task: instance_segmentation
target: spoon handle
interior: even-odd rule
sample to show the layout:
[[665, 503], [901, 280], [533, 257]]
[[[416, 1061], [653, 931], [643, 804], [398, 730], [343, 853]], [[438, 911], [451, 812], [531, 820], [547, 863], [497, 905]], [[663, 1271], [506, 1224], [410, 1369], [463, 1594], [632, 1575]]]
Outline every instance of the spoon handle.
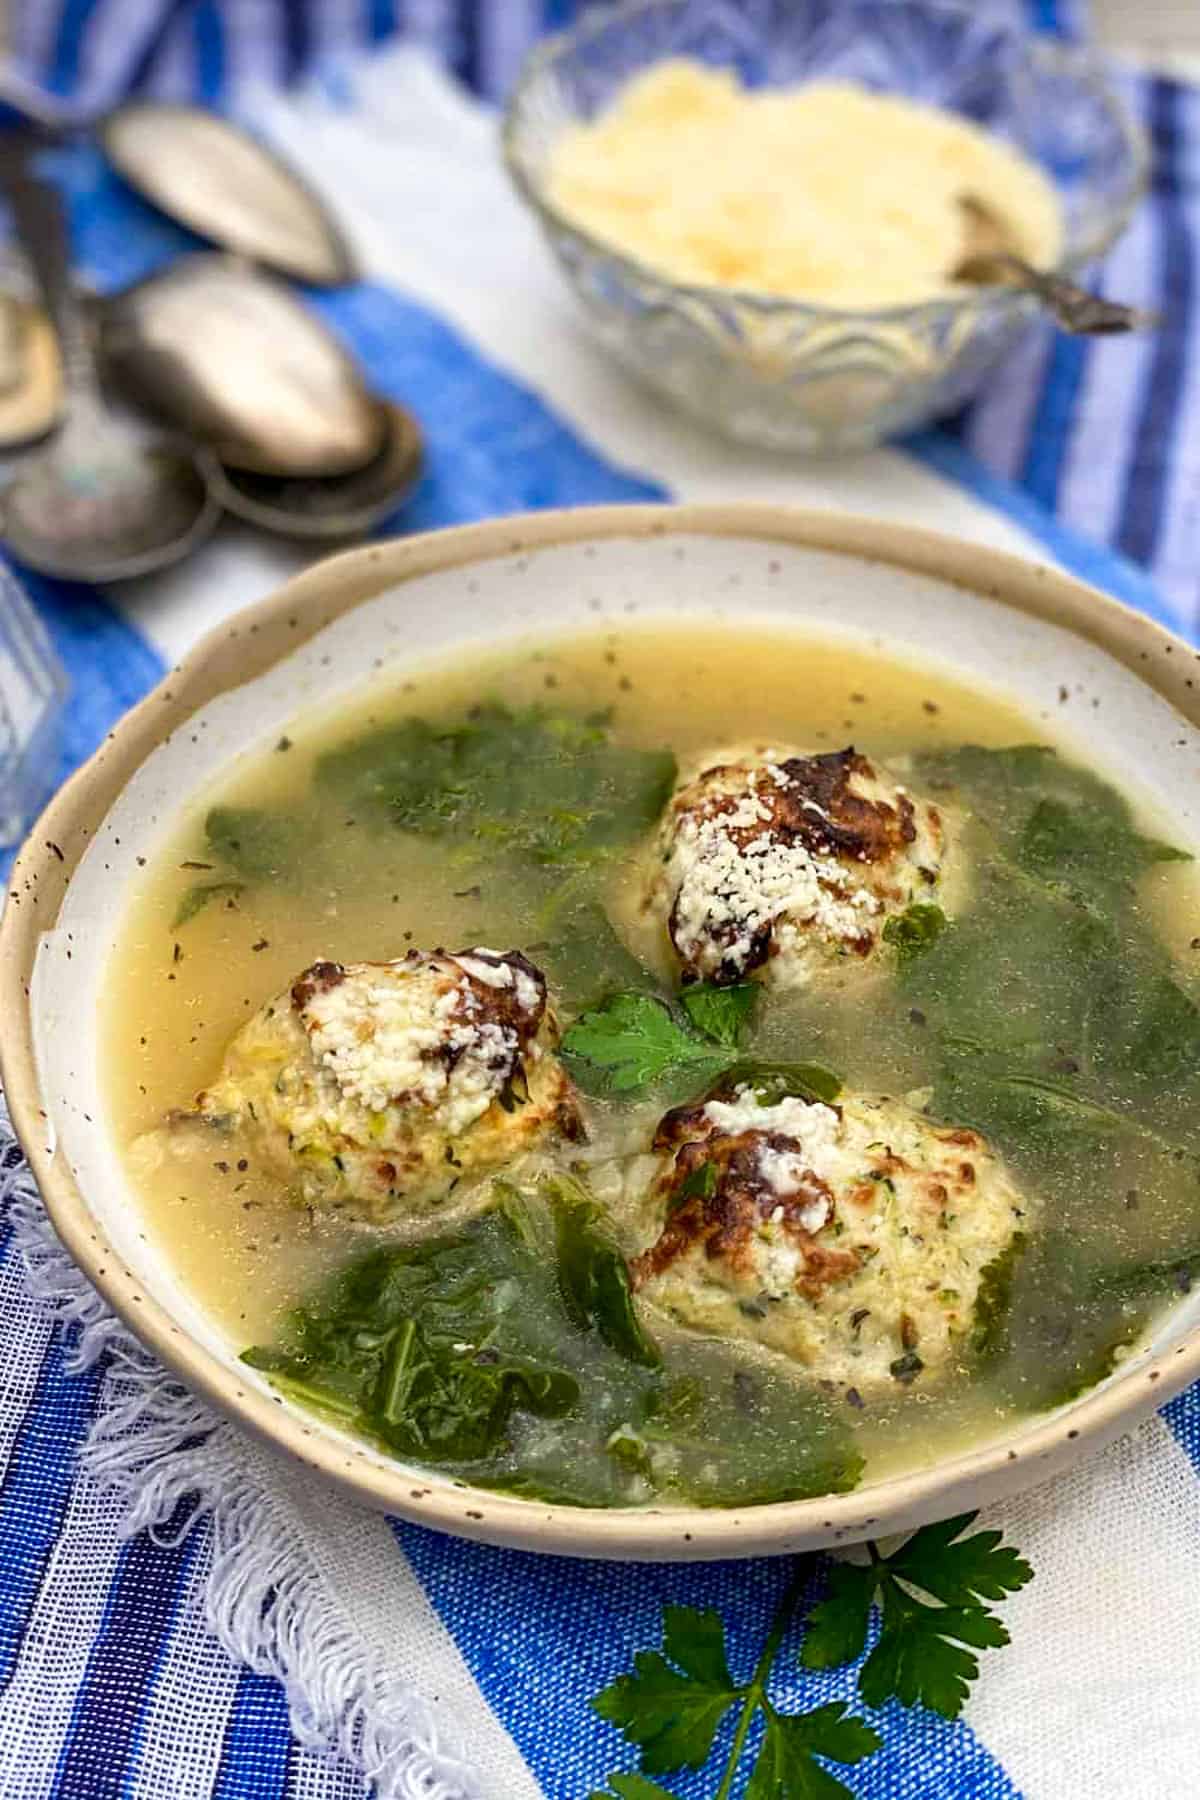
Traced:
[[23, 134], [6, 139], [0, 152], [0, 189], [9, 203], [18, 239], [27, 256], [57, 337], [66, 389], [79, 394], [97, 391], [96, 366], [83, 313], [73, 284], [65, 209], [56, 187], [36, 175], [29, 160], [34, 141]]
[[1022, 288], [1039, 299], [1060, 329], [1077, 336], [1106, 335], [1154, 329], [1160, 322], [1155, 314], [1096, 295], [1065, 277], [1038, 269], [1011, 253], [997, 252], [968, 257], [955, 272], [955, 279], [986, 287], [997, 283]]
[[1062, 329], [1076, 335], [1108, 335], [1155, 329], [1161, 321], [1156, 314], [1124, 303], [1112, 301], [1093, 293], [1067, 278], [1022, 264], [1022, 274], [1030, 290], [1039, 298]]

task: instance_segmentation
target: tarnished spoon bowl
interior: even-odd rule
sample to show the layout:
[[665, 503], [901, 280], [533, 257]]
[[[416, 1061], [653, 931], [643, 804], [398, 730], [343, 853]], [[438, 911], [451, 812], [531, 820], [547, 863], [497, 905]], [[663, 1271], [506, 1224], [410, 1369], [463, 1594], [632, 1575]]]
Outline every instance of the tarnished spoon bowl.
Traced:
[[103, 148], [120, 175], [156, 206], [211, 241], [290, 276], [318, 285], [337, 286], [356, 279], [351, 252], [325, 206], [287, 163], [254, 136], [224, 118], [197, 107], [163, 102], [136, 102], [122, 106], [106, 119], [99, 130]]
[[355, 365], [336, 337], [283, 283], [231, 257], [204, 252], [185, 257], [101, 304], [99, 354], [109, 380], [164, 422], [206, 445], [225, 464], [274, 476], [332, 476], [363, 468], [383, 448], [386, 424], [382, 407], [369, 393]]
[[4, 295], [0, 308], [13, 335], [6, 338], [4, 372], [0, 385], [0, 452], [31, 443], [47, 434], [60, 420], [63, 406], [63, 370], [53, 327], [43, 309], [11, 295]]
[[419, 480], [423, 461], [423, 439], [416, 421], [402, 406], [384, 405], [387, 428], [383, 448], [367, 467], [346, 476], [287, 480], [221, 467], [214, 474], [214, 490], [222, 505], [231, 513], [276, 534], [313, 541], [347, 541], [364, 536], [397, 509]]
[[184, 447], [145, 438], [133, 428], [116, 426], [110, 415], [95, 413], [85, 400], [76, 402], [61, 432], [44, 448], [25, 457], [0, 497], [0, 527], [7, 547], [17, 559], [40, 572], [61, 578], [100, 583], [144, 575], [182, 558], [209, 535], [221, 515], [203, 458]]

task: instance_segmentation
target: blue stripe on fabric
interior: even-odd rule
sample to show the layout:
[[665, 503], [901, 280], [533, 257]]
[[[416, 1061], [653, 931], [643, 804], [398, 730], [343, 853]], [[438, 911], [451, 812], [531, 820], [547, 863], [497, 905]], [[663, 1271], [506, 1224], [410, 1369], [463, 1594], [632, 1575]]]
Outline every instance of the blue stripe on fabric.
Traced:
[[1185, 152], [1182, 92], [1175, 84], [1156, 79], [1149, 84], [1148, 122], [1154, 149], [1154, 198], [1161, 237], [1159, 283], [1164, 318], [1156, 337], [1142, 400], [1116, 540], [1123, 553], [1141, 562], [1152, 562], [1163, 527], [1165, 498], [1186, 381], [1194, 314], [1195, 288], [1194, 256], [1187, 197], [1180, 184]]
[[458, 0], [455, 10], [455, 21], [452, 51], [452, 65], [460, 80], [473, 91], [479, 91], [481, 84], [481, 38], [478, 0]]
[[1084, 379], [1088, 350], [1085, 340], [1060, 333], [1054, 337], [1038, 403], [1031, 418], [1021, 477], [1022, 485], [1050, 514], [1056, 512]]
[[72, 1335], [60, 1326], [54, 1333], [32, 1397], [14, 1441], [0, 1492], [0, 1606], [0, 1692], [12, 1678], [22, 1643], [51, 1556], [57, 1542], [77, 1470], [77, 1456], [93, 1420], [104, 1371], [102, 1361], [83, 1373], [67, 1370]]
[[1057, 35], [1063, 30], [1057, 0], [1032, 0], [1031, 8], [1032, 14], [1032, 23], [1035, 29]]
[[1162, 1410], [1161, 1415], [1188, 1456], [1196, 1471], [1200, 1475], [1200, 1383], [1196, 1383], [1174, 1398]]
[[189, 9], [192, 0], [167, 0], [153, 17], [144, 40], [138, 49], [124, 80], [124, 92], [131, 96], [140, 96], [153, 85], [159, 62], [173, 31]]
[[906, 439], [902, 447], [931, 469], [975, 494], [983, 503], [1012, 520], [1043, 546], [1064, 569], [1142, 612], [1175, 632], [1179, 628], [1150, 577], [1135, 565], [1099, 543], [1077, 533], [1046, 512], [1023, 491], [990, 472], [956, 441], [937, 430]]
[[[125, 1760], [125, 1777], [121, 1792], [121, 1800], [142, 1800], [145, 1791], [139, 1766], [156, 1690], [172, 1650], [174, 1624], [187, 1605], [195, 1564], [206, 1541], [206, 1531], [189, 1529], [178, 1546], [183, 1552], [169, 1624], [163, 1629], [148, 1672], [140, 1685], [140, 1698]], [[185, 1504], [181, 1511], [186, 1519], [189, 1510]]]
[[83, 42], [89, 19], [95, 9], [96, 0], [63, 0], [54, 47], [53, 57], [49, 74], [49, 85], [56, 94], [70, 95], [79, 81]]
[[262, 1800], [286, 1794], [289, 1781], [292, 1743], [286, 1698], [278, 1681], [244, 1667], [240, 1673], [222, 1744], [220, 1763], [210, 1800]]
[[[48, 1800], [126, 1800], [142, 1718], [196, 1549], [196, 1533], [167, 1544], [143, 1533], [122, 1547], [100, 1624], [75, 1699]], [[171, 1524], [181, 1526], [190, 1503], [183, 1502]]]
[[548, 31], [562, 30], [573, 21], [576, 11], [575, 0], [544, 0], [541, 9], [544, 28]]
[[[2, 1268], [8, 1253], [13, 1234], [11, 1214], [11, 1201], [15, 1196], [11, 1193], [6, 1196], [0, 1209], [0, 1268]], [[0, 1181], [24, 1167], [24, 1158], [19, 1145], [14, 1140], [0, 1156]]]
[[[615, 1769], [629, 1768], [634, 1758], [617, 1731], [594, 1714], [588, 1699], [630, 1667], [635, 1651], [655, 1647], [661, 1638], [661, 1606], [666, 1603], [718, 1608], [726, 1622], [731, 1667], [739, 1679], [748, 1674], [793, 1567], [787, 1559], [683, 1565], [624, 1565], [544, 1557], [461, 1542], [396, 1521], [392, 1527], [440, 1618], [449, 1629], [484, 1697], [516, 1742], [549, 1800], [577, 1800]], [[854, 1793], [866, 1800], [1020, 1800], [1007, 1775], [965, 1726], [896, 1707], [881, 1714], [886, 1747], [853, 1773]], [[777, 1660], [771, 1698], [785, 1710], [802, 1710], [837, 1698], [854, 1703], [854, 1669], [812, 1675], [799, 1667], [797, 1628]], [[710, 1800], [712, 1771], [671, 1776], [670, 1787], [680, 1800]], [[819, 1591], [825, 1564], [813, 1558], [811, 1598]]]
[[[13, 1227], [10, 1213], [7, 1204], [0, 1213], [0, 1267], [4, 1265], [13, 1237]], [[12, 1153], [15, 1157], [19, 1153], [15, 1146]], [[3, 1172], [7, 1172], [7, 1166], [17, 1166], [13, 1165], [4, 1165]]]
[[374, 44], [385, 42], [398, 30], [396, 0], [366, 0], [366, 12], [365, 25], [368, 41]]
[[221, 97], [225, 80], [225, 54], [224, 29], [218, 0], [199, 0], [193, 19], [193, 29], [197, 63], [198, 99], [209, 105], [216, 105]]
[[282, 11], [285, 79], [290, 82], [297, 81], [306, 72], [312, 51], [312, 33], [308, 0], [280, 0]]
[[110, 168], [97, 150], [86, 146], [73, 146], [42, 159], [46, 174], [56, 179], [67, 205], [74, 261], [95, 275], [97, 287], [105, 292], [115, 291], [147, 275], [174, 256], [190, 249], [212, 248], [201, 239], [172, 222], [133, 193]]

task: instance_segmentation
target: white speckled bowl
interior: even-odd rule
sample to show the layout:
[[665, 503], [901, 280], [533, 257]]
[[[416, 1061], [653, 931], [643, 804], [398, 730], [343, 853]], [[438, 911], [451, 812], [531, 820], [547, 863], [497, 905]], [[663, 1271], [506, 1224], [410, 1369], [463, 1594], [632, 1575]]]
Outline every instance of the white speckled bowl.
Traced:
[[625, 507], [540, 515], [454, 530], [349, 553], [318, 565], [208, 638], [136, 709], [51, 805], [20, 856], [0, 930], [1, 1067], [9, 1104], [56, 1230], [81, 1268], [136, 1333], [191, 1385], [232, 1416], [371, 1504], [465, 1536], [551, 1552], [651, 1560], [724, 1557], [800, 1550], [887, 1532], [967, 1509], [1042, 1478], [1116, 1435], [1200, 1374], [1200, 1294], [1172, 1309], [1145, 1348], [1103, 1385], [1058, 1413], [1017, 1423], [1003, 1439], [847, 1495], [740, 1510], [577, 1510], [460, 1487], [447, 1477], [405, 1467], [284, 1402], [248, 1368], [161, 1254], [139, 1236], [137, 1213], [105, 1113], [96, 1011], [104, 969], [143, 855], [152, 855], [186, 800], [240, 753], [267, 745], [308, 701], [351, 689], [383, 664], [391, 668], [535, 634], [542, 638], [634, 614], [802, 621], [849, 641], [874, 641], [1008, 692], [1034, 718], [1053, 714], [1057, 733], [1076, 731], [1081, 752], [1170, 817], [1177, 840], [1200, 850], [1200, 657], [1144, 618], [1052, 571], [951, 540], [892, 526], [763, 507]]

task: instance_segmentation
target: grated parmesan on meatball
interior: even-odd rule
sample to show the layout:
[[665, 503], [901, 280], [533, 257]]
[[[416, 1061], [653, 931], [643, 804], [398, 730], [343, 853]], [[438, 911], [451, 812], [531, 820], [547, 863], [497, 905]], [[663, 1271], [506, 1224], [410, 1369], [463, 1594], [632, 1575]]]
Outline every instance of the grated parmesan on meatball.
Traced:
[[632, 1265], [641, 1296], [688, 1327], [713, 1335], [751, 1340], [804, 1364], [816, 1377], [865, 1392], [938, 1379], [965, 1351], [984, 1272], [1026, 1227], [1030, 1206], [978, 1132], [938, 1125], [900, 1101], [856, 1094], [830, 1106], [789, 1096], [767, 1105], [743, 1085], [666, 1114], [653, 1141], [660, 1168], [649, 1195], [654, 1239]]
[[682, 980], [731, 984], [756, 975], [785, 986], [800, 986], [841, 959], [867, 959], [875, 951], [887, 920], [917, 900], [942, 900], [947, 827], [938, 806], [911, 795], [895, 776], [852, 749], [812, 756], [793, 750], [762, 746], [712, 752], [700, 762], [699, 772], [676, 789], [661, 822], [641, 902], [642, 915], [666, 932], [671, 958]]
[[381, 963], [316, 962], [247, 1023], [229, 1046], [217, 1081], [198, 1097], [194, 1116], [241, 1130], [301, 1203], [318, 1207], [345, 1207], [373, 1220], [425, 1214], [443, 1204], [461, 1186], [510, 1162], [549, 1134], [577, 1137], [582, 1129], [574, 1091], [555, 1054], [558, 1035], [542, 973], [521, 955], [478, 948], [457, 953], [413, 951], [399, 961]]

